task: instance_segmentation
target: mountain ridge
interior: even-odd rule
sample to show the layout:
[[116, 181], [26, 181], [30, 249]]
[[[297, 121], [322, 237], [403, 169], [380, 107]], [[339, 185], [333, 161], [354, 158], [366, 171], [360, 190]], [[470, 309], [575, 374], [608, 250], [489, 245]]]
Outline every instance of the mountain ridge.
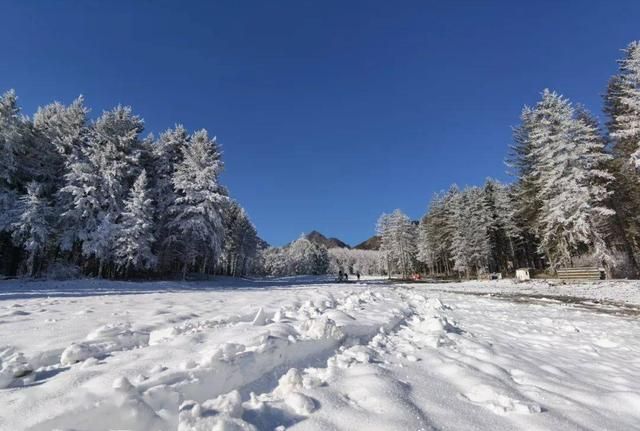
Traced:
[[327, 248], [344, 248], [351, 249], [352, 247], [348, 244], [335, 237], [327, 237], [321, 233], [315, 230], [314, 230], [304, 235], [306, 239], [316, 244], [325, 246]]
[[333, 248], [340, 248], [364, 250], [379, 250], [380, 248], [381, 240], [379, 236], [375, 235], [361, 242], [354, 246], [352, 246], [336, 237], [328, 237], [318, 231], [314, 230], [304, 235], [305, 238], [315, 244], [322, 245], [328, 249]]

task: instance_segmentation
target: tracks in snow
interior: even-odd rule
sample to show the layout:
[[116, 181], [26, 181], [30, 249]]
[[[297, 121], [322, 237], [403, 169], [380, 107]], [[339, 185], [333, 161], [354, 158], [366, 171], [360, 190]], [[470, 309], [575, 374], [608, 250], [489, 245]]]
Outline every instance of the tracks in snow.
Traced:
[[[269, 313], [261, 309], [254, 314], [219, 320], [188, 321], [142, 335], [128, 327], [115, 326], [94, 331], [86, 343], [93, 348], [66, 362], [84, 361], [71, 366], [70, 372], [93, 367], [99, 358], [113, 362], [129, 356], [140, 358], [185, 345], [193, 347], [178, 366], [164, 367], [160, 363], [135, 378], [116, 378], [112, 388], [87, 389], [82, 395], [93, 402], [34, 426], [36, 431], [71, 425], [78, 429], [151, 429], [184, 431], [202, 429], [275, 429], [292, 426], [304, 420], [318, 429], [328, 428], [351, 429], [358, 426], [353, 420], [368, 424], [368, 429], [439, 429], [414, 396], [411, 378], [401, 378], [397, 369], [417, 367], [438, 369], [439, 377], [453, 382], [463, 403], [479, 406], [498, 414], [540, 412], [541, 408], [505, 385], [498, 378], [486, 380], [493, 370], [476, 366], [458, 351], [460, 346], [473, 349], [472, 337], [451, 321], [447, 307], [438, 301], [400, 286], [385, 290], [353, 290], [334, 297], [331, 293], [302, 303], [291, 303]], [[109, 423], [97, 424], [92, 420], [97, 414], [110, 418]], [[340, 409], [349, 409], [349, 416], [331, 416]]]

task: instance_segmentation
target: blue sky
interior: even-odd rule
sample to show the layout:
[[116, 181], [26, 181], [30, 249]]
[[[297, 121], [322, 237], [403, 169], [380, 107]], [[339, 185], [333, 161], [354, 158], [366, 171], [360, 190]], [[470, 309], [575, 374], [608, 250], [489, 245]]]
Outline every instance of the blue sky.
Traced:
[[95, 115], [117, 104], [131, 105], [146, 121], [147, 131], [157, 133], [178, 122], [192, 130], [206, 127], [223, 145], [226, 164], [224, 182], [249, 213], [262, 236], [277, 246], [313, 229], [354, 244], [371, 236], [378, 214], [400, 208], [416, 219], [423, 213], [432, 194], [455, 182], [461, 185], [481, 183], [487, 175], [508, 181], [503, 161], [523, 104], [533, 104], [546, 86], [600, 114], [602, 94], [626, 43], [640, 37], [640, 1], [532, 1], [294, 1], [165, 2], [161, 1], [0, 1], [2, 56], [0, 63], [0, 91], [15, 87], [25, 113], [31, 115], [37, 106], [56, 100], [67, 103], [82, 93]]

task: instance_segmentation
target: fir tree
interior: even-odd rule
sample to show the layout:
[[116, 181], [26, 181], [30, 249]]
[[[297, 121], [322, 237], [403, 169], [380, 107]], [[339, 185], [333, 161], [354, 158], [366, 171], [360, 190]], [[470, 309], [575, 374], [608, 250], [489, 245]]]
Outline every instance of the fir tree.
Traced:
[[20, 200], [20, 214], [17, 222], [12, 225], [13, 235], [14, 241], [26, 251], [27, 255], [26, 266], [28, 275], [34, 276], [38, 273], [47, 251], [49, 240], [52, 232], [51, 225], [51, 218], [52, 212], [48, 202], [42, 196], [42, 187], [37, 183], [33, 182], [28, 184], [27, 192]]
[[249, 219], [244, 210], [237, 202], [230, 200], [223, 210], [224, 218], [225, 236], [224, 247], [222, 255], [222, 262], [225, 267], [225, 272], [229, 275], [237, 276], [245, 274], [255, 257], [257, 251], [258, 241], [257, 231]]
[[100, 185], [99, 189], [102, 201], [102, 209], [109, 214], [114, 220], [122, 210], [127, 191], [140, 172], [140, 164], [142, 149], [142, 143], [138, 136], [143, 131], [144, 122], [137, 116], [133, 115], [131, 108], [119, 106], [112, 110], [103, 113], [96, 123], [89, 137], [89, 143], [86, 154], [90, 163], [100, 177]]
[[629, 154], [630, 160], [636, 167], [640, 168], [640, 41], [633, 41], [625, 50], [625, 57], [618, 62], [620, 70], [612, 97], [615, 97], [618, 108], [614, 111], [610, 128], [611, 137], [625, 147], [625, 152]]
[[156, 257], [152, 252], [152, 245], [154, 241], [153, 230], [153, 208], [152, 201], [148, 196], [146, 171], [143, 170], [135, 182], [125, 203], [125, 208], [116, 229], [115, 240], [115, 255], [116, 263], [125, 276], [131, 270], [149, 270], [155, 267], [157, 261]]
[[19, 163], [22, 149], [19, 147], [22, 140], [21, 131], [23, 123], [17, 103], [17, 98], [14, 91], [10, 90], [0, 98], [0, 155], [0, 187], [6, 190], [11, 187], [14, 188], [18, 186], [18, 181]]
[[180, 247], [181, 251], [180, 260], [183, 266], [183, 274], [185, 274], [189, 266], [194, 266], [199, 262], [201, 272], [206, 272], [207, 264], [216, 259], [221, 251], [224, 239], [224, 229], [222, 221], [222, 210], [227, 200], [227, 191], [219, 184], [219, 176], [223, 168], [220, 151], [216, 142], [210, 138], [204, 129], [193, 134], [190, 144], [183, 149], [183, 160], [177, 165], [172, 177], [176, 198], [169, 209], [171, 219], [168, 225], [173, 234], [166, 241], [167, 245]]
[[640, 53], [640, 47], [638, 42], [632, 42], [625, 51], [625, 57], [619, 63], [620, 72], [611, 78], [606, 92], [604, 110], [607, 117], [607, 125], [610, 149], [613, 159], [608, 165], [610, 171], [615, 177], [611, 188], [615, 194], [609, 201], [616, 212], [614, 228], [621, 245], [625, 251], [633, 273], [637, 274], [639, 270], [636, 254], [640, 248], [640, 220], [637, 216], [640, 212], [640, 187], [637, 176], [638, 143], [640, 142], [640, 111], [638, 107], [638, 77], [640, 69], [638, 61]]
[[[156, 205], [156, 230], [155, 235], [159, 238], [167, 238], [170, 233], [168, 224], [171, 220], [169, 208], [176, 199], [172, 176], [178, 163], [182, 161], [183, 150], [189, 145], [189, 136], [185, 128], [177, 124], [173, 129], [169, 129], [162, 133], [153, 146], [153, 172], [151, 184], [152, 192], [152, 198]], [[159, 244], [160, 248], [158, 252], [161, 265], [171, 261], [175, 256], [170, 249]]]
[[389, 266], [388, 274], [390, 275], [394, 269], [400, 271], [403, 278], [407, 278], [414, 267], [414, 260], [417, 252], [416, 247], [416, 242], [417, 236], [416, 227], [406, 215], [398, 209], [391, 214], [382, 214], [378, 221], [377, 228], [377, 233], [381, 238], [381, 250], [386, 253]]
[[613, 212], [602, 204], [607, 195], [606, 184], [610, 176], [598, 168], [607, 157], [603, 152], [604, 144], [595, 127], [584, 115], [577, 117], [573, 108], [568, 101], [555, 93], [545, 90], [541, 101], [536, 105], [530, 136], [535, 163], [533, 167], [533, 176], [537, 185], [538, 199], [543, 202], [540, 215], [536, 224], [537, 233], [540, 238], [540, 249], [548, 258], [553, 268], [572, 264], [572, 258], [592, 248], [598, 225], [596, 218], [610, 216]]
[[88, 110], [84, 105], [84, 100], [81, 96], [68, 107], [56, 102], [38, 109], [33, 120], [33, 131], [34, 139], [38, 141], [38, 147], [46, 159], [46, 171], [43, 176], [48, 183], [49, 192], [52, 193], [62, 187], [64, 183], [64, 176], [70, 163], [78, 157], [86, 135], [87, 130], [86, 126]]
[[[62, 208], [61, 221], [62, 230], [59, 244], [61, 249], [67, 251], [72, 251], [75, 246], [82, 246], [82, 242], [89, 241], [99, 226], [103, 211], [102, 207], [103, 197], [101, 192], [102, 178], [86, 155], [86, 148], [69, 164], [67, 173], [65, 175], [65, 185], [59, 192], [60, 199], [63, 204]], [[83, 257], [90, 257], [84, 252]]]

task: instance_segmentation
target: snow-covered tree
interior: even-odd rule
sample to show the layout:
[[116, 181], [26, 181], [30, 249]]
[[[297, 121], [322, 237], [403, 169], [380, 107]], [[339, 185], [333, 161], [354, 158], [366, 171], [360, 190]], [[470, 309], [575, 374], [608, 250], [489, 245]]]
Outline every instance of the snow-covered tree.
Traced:
[[135, 182], [125, 203], [125, 208], [118, 223], [115, 233], [115, 248], [114, 252], [117, 266], [126, 274], [131, 270], [150, 270], [156, 265], [157, 259], [152, 250], [152, 245], [154, 241], [153, 208], [152, 200], [148, 196], [146, 171], [143, 170]]
[[433, 198], [430, 204], [427, 212], [422, 218], [418, 227], [417, 254], [417, 259], [427, 265], [429, 271], [433, 274], [442, 274], [449, 275], [452, 268], [451, 262], [452, 258], [452, 243], [455, 230], [455, 220], [453, 216], [453, 202], [459, 192], [458, 188], [454, 185], [445, 193], [436, 194]]
[[226, 189], [219, 183], [219, 176], [223, 168], [220, 151], [215, 140], [210, 139], [205, 129], [194, 133], [188, 146], [182, 149], [183, 159], [176, 167], [172, 177], [176, 198], [169, 208], [170, 220], [168, 224], [171, 234], [164, 243], [170, 247], [179, 247], [181, 251], [179, 257], [185, 274], [189, 266], [194, 267], [199, 264], [201, 272], [206, 272], [207, 264], [216, 261], [222, 248], [224, 239], [224, 228], [222, 220], [223, 207], [228, 200]]
[[[139, 135], [143, 128], [143, 121], [132, 113], [131, 108], [118, 106], [112, 110], [104, 112], [91, 129], [87, 131], [86, 143], [77, 154], [73, 152], [65, 177], [65, 186], [61, 189], [60, 199], [63, 203], [62, 220], [63, 229], [60, 245], [63, 250], [73, 251], [75, 245], [87, 263], [88, 259], [95, 259], [100, 276], [106, 265], [113, 263], [114, 235], [114, 226], [123, 210], [128, 191], [140, 171], [139, 166], [142, 146]], [[74, 108], [80, 112], [75, 116], [80, 116], [81, 107]]]
[[473, 272], [478, 273], [487, 272], [491, 250], [489, 240], [490, 218], [482, 190], [477, 187], [471, 187], [457, 194], [451, 202], [453, 222], [455, 227], [453, 238], [451, 242], [451, 253], [454, 263], [453, 269], [464, 274], [468, 277]]
[[401, 210], [397, 209], [392, 214], [382, 214], [379, 219], [377, 225], [377, 233], [381, 238], [381, 251], [385, 252], [388, 260], [389, 268], [389, 276], [395, 270], [399, 271], [405, 279], [408, 277], [413, 269], [416, 252], [416, 247], [417, 233], [415, 224]]
[[533, 170], [537, 160], [537, 155], [533, 150], [530, 134], [534, 123], [534, 111], [529, 107], [525, 106], [521, 114], [521, 124], [513, 129], [513, 144], [510, 148], [510, 152], [507, 162], [511, 175], [517, 178], [511, 192], [513, 203], [513, 218], [520, 229], [521, 260], [519, 264], [529, 267], [539, 267], [541, 263], [539, 251], [539, 239], [536, 232], [536, 226], [542, 204], [540, 200], [539, 186]]
[[490, 258], [492, 251], [492, 246], [489, 235], [492, 228], [492, 220], [484, 193], [482, 189], [478, 187], [472, 187], [465, 191], [468, 196], [468, 202], [469, 206], [468, 211], [469, 216], [467, 226], [470, 247], [469, 252], [469, 261], [473, 270], [477, 273], [487, 272], [489, 268]]
[[255, 258], [257, 251], [259, 239], [255, 228], [244, 210], [236, 201], [230, 200], [228, 204], [224, 207], [224, 217], [225, 237], [223, 251], [221, 256], [222, 264], [227, 275], [240, 276], [246, 274], [249, 270]]
[[[19, 195], [25, 193], [29, 182], [42, 179], [40, 173], [46, 161], [41, 160], [38, 153], [34, 148], [30, 123], [21, 113], [17, 101], [15, 91], [11, 90], [0, 96], [0, 234], [9, 232], [11, 224], [16, 222], [19, 211]], [[10, 243], [0, 239], [0, 247], [3, 243], [8, 247]]]
[[96, 226], [93, 230], [89, 232], [89, 236], [86, 240], [82, 242], [81, 247], [82, 255], [88, 260], [94, 260], [96, 264], [98, 278], [104, 275], [104, 269], [113, 262], [114, 258], [115, 237], [116, 229], [116, 224], [113, 217], [110, 213], [102, 212], [96, 219]]
[[488, 179], [485, 183], [483, 191], [490, 219], [489, 236], [491, 252], [490, 261], [490, 270], [498, 272], [509, 271], [513, 270], [516, 260], [516, 253], [519, 251], [521, 242], [521, 228], [517, 223], [515, 217], [516, 210], [514, 204], [509, 188], [496, 180]]
[[314, 243], [310, 241], [302, 234], [299, 238], [286, 247], [288, 274], [305, 275], [316, 275], [325, 274], [329, 267], [329, 257], [326, 247]]
[[[203, 130], [191, 136], [181, 125], [167, 131], [156, 140], [150, 135], [141, 140], [144, 123], [130, 108], [120, 106], [105, 112], [93, 123], [87, 119], [88, 111], [81, 96], [68, 106], [56, 102], [38, 109], [32, 120], [20, 113], [15, 92], [10, 91], [0, 97], [0, 267], [0, 271], [15, 275], [24, 255], [15, 244], [24, 235], [25, 229], [16, 230], [24, 213], [25, 202], [40, 199], [50, 211], [47, 259], [80, 265], [85, 273], [112, 276], [120, 271], [156, 268], [153, 255], [162, 255], [161, 271], [194, 268], [214, 272], [221, 258], [220, 252], [228, 238], [227, 256], [236, 275], [244, 274], [258, 258], [256, 250], [261, 241], [249, 219], [241, 208], [229, 227], [223, 223], [223, 210], [229, 195], [218, 179], [222, 164], [218, 147]], [[41, 266], [36, 261], [45, 259], [40, 249], [34, 248], [35, 253], [29, 265]], [[151, 206], [142, 208], [141, 202], [157, 202], [157, 211]], [[34, 181], [38, 183], [37, 196], [28, 184]], [[148, 237], [142, 232], [149, 227], [153, 229]]]
[[17, 102], [17, 98], [14, 91], [10, 90], [0, 97], [0, 155], [0, 183], [5, 189], [11, 186], [15, 187], [18, 180], [18, 174], [20, 167], [20, 158], [23, 152], [21, 145], [23, 138], [22, 136], [23, 122]]
[[89, 111], [84, 104], [84, 99], [81, 95], [68, 106], [65, 106], [58, 102], [53, 103], [40, 108], [36, 112], [33, 119], [33, 123], [35, 130], [42, 134], [55, 148], [58, 154], [66, 156], [77, 154], [83, 145], [83, 140], [87, 125], [87, 116]]
[[172, 179], [173, 173], [177, 164], [181, 162], [184, 149], [188, 146], [190, 137], [185, 128], [181, 125], [176, 125], [173, 129], [169, 129], [162, 133], [156, 142], [153, 147], [153, 152], [154, 166], [153, 171], [155, 179], [153, 194], [154, 198], [157, 203], [157, 209], [160, 219], [168, 212], [169, 207], [175, 198]]
[[454, 263], [453, 268], [454, 270], [464, 274], [468, 277], [472, 269], [471, 253], [472, 253], [471, 237], [470, 232], [472, 228], [470, 221], [471, 211], [471, 207], [468, 193], [460, 192], [453, 196], [450, 204], [451, 212], [451, 217], [453, 222], [454, 230], [451, 243], [451, 255]]
[[64, 175], [68, 166], [79, 156], [87, 130], [87, 118], [88, 110], [84, 105], [84, 100], [81, 95], [70, 106], [65, 106], [57, 102], [38, 108], [33, 120], [33, 135], [38, 144], [39, 149], [46, 154], [46, 171], [44, 175], [49, 184], [50, 192], [56, 191], [64, 185]]
[[10, 230], [10, 226], [15, 222], [18, 208], [18, 194], [14, 190], [8, 189], [2, 190], [0, 187], [0, 232], [5, 232]]
[[328, 251], [324, 246], [315, 243], [311, 241], [303, 234], [296, 240], [284, 247], [270, 247], [259, 251], [263, 267], [262, 271], [264, 274], [277, 276], [292, 275], [320, 275], [328, 272], [330, 265], [330, 259]]
[[17, 222], [12, 225], [13, 235], [14, 241], [26, 251], [27, 255], [26, 265], [27, 273], [32, 276], [38, 273], [43, 260], [45, 256], [52, 231], [51, 227], [52, 219], [51, 221], [52, 212], [49, 203], [43, 196], [42, 187], [37, 183], [33, 182], [28, 184], [27, 189], [27, 193], [20, 198], [20, 214]]
[[261, 272], [266, 275], [277, 276], [290, 275], [288, 272], [289, 266], [287, 253], [285, 249], [277, 247], [269, 247], [260, 251], [261, 259], [263, 267]]
[[143, 130], [144, 124], [141, 118], [133, 114], [130, 107], [118, 106], [112, 110], [104, 112], [96, 122], [94, 127], [90, 134], [87, 155], [90, 163], [100, 177], [100, 192], [103, 210], [110, 214], [112, 218], [117, 217], [122, 210], [127, 193], [141, 169], [139, 165], [142, 151], [142, 144], [139, 135]]
[[17, 104], [17, 99], [14, 91], [9, 91], [0, 97], [0, 217], [0, 232], [8, 232], [11, 226], [16, 220], [18, 201], [18, 177], [17, 173], [19, 168], [19, 144], [21, 124], [20, 111]]
[[330, 262], [328, 271], [333, 274], [337, 274], [341, 271], [348, 274], [354, 274], [359, 273], [362, 275], [384, 275], [386, 272], [386, 265], [383, 253], [377, 250], [365, 250], [342, 248], [335, 247], [328, 249], [329, 259]]
[[625, 55], [623, 59], [619, 60], [619, 67], [620, 71], [613, 88], [614, 93], [610, 95], [618, 106], [612, 114], [610, 126], [610, 136], [622, 146], [627, 147], [625, 152], [629, 153], [630, 158], [635, 167], [640, 169], [640, 41], [632, 41], [624, 51]]
[[62, 250], [71, 251], [74, 246], [82, 246], [83, 242], [88, 241], [96, 231], [103, 213], [102, 206], [103, 195], [101, 192], [102, 178], [84, 152], [70, 163], [65, 178], [65, 185], [59, 192], [60, 200], [64, 203], [61, 221], [62, 230], [60, 240], [60, 246]]
[[614, 194], [609, 201], [616, 213], [612, 226], [618, 247], [624, 250], [632, 272], [636, 274], [640, 271], [636, 256], [640, 249], [640, 218], [636, 215], [640, 214], [640, 182], [638, 178], [638, 152], [640, 140], [640, 42], [631, 42], [627, 48], [623, 59], [619, 61], [619, 73], [611, 78], [606, 92], [604, 109], [607, 119], [608, 138], [613, 159], [608, 165], [608, 169], [615, 177], [611, 187]]
[[[176, 125], [173, 129], [169, 129], [162, 133], [153, 146], [152, 157], [153, 162], [150, 177], [150, 186], [152, 190], [151, 196], [155, 203], [156, 213], [156, 230], [155, 235], [159, 238], [167, 238], [170, 234], [168, 223], [172, 220], [169, 209], [176, 199], [173, 182], [173, 174], [176, 168], [177, 164], [181, 162], [184, 149], [189, 145], [189, 135], [186, 129], [180, 125]], [[162, 242], [158, 242], [158, 254], [161, 267], [166, 267], [175, 257], [172, 248], [164, 247]]]
[[598, 226], [597, 218], [610, 216], [613, 212], [602, 204], [609, 194], [605, 186], [610, 179], [610, 175], [600, 168], [608, 156], [603, 152], [604, 144], [594, 124], [586, 119], [585, 115], [577, 116], [574, 109], [568, 101], [555, 93], [545, 90], [540, 101], [534, 109], [529, 136], [533, 158], [532, 173], [537, 191], [537, 199], [543, 203], [536, 224], [536, 232], [540, 239], [540, 251], [544, 252], [553, 268], [571, 264], [573, 257], [592, 247]]

